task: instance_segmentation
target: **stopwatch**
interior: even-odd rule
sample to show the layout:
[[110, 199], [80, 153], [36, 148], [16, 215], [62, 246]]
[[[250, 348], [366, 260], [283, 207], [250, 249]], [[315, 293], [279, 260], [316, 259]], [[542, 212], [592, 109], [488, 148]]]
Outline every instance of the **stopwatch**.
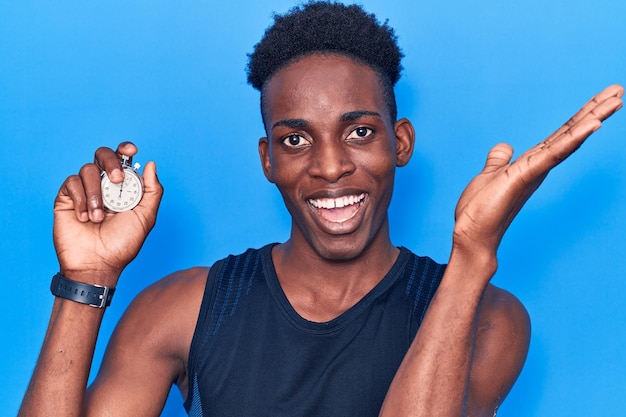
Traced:
[[112, 183], [104, 171], [101, 173], [101, 184], [103, 203], [106, 209], [115, 212], [121, 212], [131, 210], [138, 205], [143, 195], [143, 181], [138, 171], [140, 164], [135, 162], [134, 166], [130, 166], [130, 156], [122, 155], [121, 167], [124, 174], [124, 180], [118, 184]]

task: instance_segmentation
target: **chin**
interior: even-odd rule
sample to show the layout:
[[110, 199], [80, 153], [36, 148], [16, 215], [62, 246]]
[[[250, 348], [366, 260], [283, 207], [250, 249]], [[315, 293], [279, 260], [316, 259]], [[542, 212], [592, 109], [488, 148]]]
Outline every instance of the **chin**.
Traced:
[[342, 262], [350, 261], [360, 256], [364, 252], [367, 245], [356, 243], [353, 238], [347, 238], [343, 239], [337, 239], [340, 241], [330, 242], [323, 242], [326, 244], [314, 244], [313, 248], [318, 255], [324, 259], [331, 261]]

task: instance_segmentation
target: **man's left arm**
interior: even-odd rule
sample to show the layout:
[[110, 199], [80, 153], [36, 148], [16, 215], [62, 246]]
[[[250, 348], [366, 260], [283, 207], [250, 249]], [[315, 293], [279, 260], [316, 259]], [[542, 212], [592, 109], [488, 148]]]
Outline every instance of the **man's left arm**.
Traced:
[[468, 416], [492, 416], [495, 412], [511, 389], [522, 369], [528, 352], [531, 326], [529, 317], [526, 310], [520, 301], [513, 294], [489, 284], [480, 301], [475, 333], [475, 343], [473, 351], [468, 388], [466, 410]]
[[388, 391], [380, 416], [403, 416], [492, 416], [518, 376], [525, 358], [529, 336], [529, 324], [523, 307], [514, 297], [488, 284], [497, 270], [497, 249], [506, 230], [524, 204], [539, 186], [551, 170], [577, 150], [588, 137], [601, 126], [602, 122], [621, 107], [624, 88], [614, 84], [592, 99], [566, 123], [546, 139], [512, 161], [513, 151], [508, 144], [498, 144], [490, 150], [483, 170], [467, 186], [457, 204], [451, 254], [444, 276], [419, 329]]

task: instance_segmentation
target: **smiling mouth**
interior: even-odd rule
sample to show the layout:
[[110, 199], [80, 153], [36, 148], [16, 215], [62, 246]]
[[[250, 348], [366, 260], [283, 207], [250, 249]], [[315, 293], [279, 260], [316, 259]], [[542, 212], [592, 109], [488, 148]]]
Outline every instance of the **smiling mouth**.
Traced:
[[331, 222], [338, 223], [344, 222], [352, 218], [358, 211], [366, 197], [365, 193], [358, 195], [352, 195], [333, 198], [309, 199], [309, 203], [321, 217]]

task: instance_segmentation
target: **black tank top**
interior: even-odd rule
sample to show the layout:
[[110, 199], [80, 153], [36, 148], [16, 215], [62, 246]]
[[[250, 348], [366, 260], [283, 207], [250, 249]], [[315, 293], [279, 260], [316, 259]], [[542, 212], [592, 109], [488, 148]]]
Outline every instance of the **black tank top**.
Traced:
[[377, 416], [391, 381], [416, 333], [428, 306], [440, 282], [445, 267], [428, 258], [417, 256], [402, 247], [397, 260], [382, 281], [355, 305], [332, 321], [321, 323], [308, 321], [297, 314], [288, 301], [279, 284], [271, 258], [271, 244], [259, 250], [251, 249], [240, 255], [228, 257], [216, 263], [210, 270], [198, 320], [190, 350], [188, 370], [189, 392], [185, 407], [190, 416], [221, 417], [298, 417], [340, 417], [356, 417]]

